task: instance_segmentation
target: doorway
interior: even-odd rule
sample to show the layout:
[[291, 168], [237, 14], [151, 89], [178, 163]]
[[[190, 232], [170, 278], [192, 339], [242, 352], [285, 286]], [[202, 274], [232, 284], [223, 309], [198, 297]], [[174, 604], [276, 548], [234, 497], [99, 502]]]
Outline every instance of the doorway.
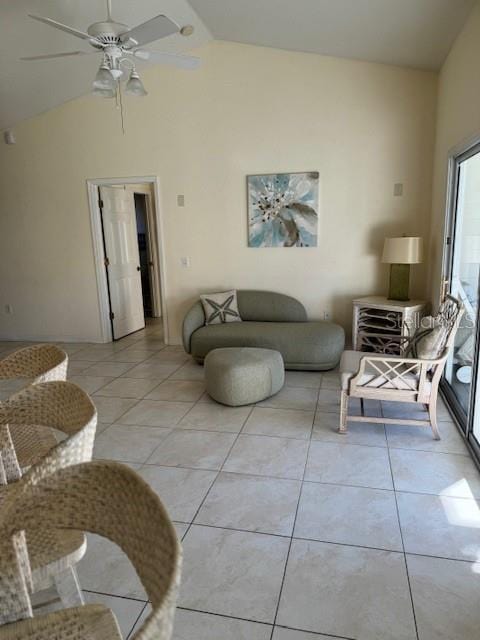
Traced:
[[464, 307], [464, 315], [456, 337], [454, 347], [448, 359], [442, 384], [445, 396], [473, 450], [480, 460], [480, 378], [479, 374], [480, 332], [479, 310], [480, 274], [480, 142], [450, 158], [449, 185], [449, 214], [447, 223], [444, 254], [444, 290], [459, 299]]
[[161, 219], [158, 207], [158, 185], [155, 178], [88, 180], [88, 187], [97, 278], [99, 304], [102, 323], [102, 331], [104, 342], [118, 340], [145, 327], [146, 319], [155, 318], [162, 322], [164, 330], [164, 340], [168, 340], [164, 302], [163, 260]]
[[143, 301], [144, 317], [147, 318], [155, 317], [153, 314], [152, 289], [152, 280], [150, 271], [153, 266], [149, 249], [149, 236], [147, 220], [147, 208], [146, 195], [141, 193], [134, 193], [134, 204], [136, 216], [137, 238], [141, 279], [142, 297]]

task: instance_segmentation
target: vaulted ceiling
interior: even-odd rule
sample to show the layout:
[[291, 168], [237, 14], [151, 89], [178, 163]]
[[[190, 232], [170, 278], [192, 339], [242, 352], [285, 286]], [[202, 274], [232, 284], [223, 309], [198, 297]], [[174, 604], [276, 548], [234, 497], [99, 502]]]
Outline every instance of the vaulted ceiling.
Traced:
[[363, 60], [430, 70], [439, 70], [456, 36], [461, 29], [476, 0], [190, 0], [191, 5], [213, 34], [214, 38], [273, 47]]
[[[113, 0], [113, 18], [132, 27], [162, 12], [181, 26], [191, 23], [196, 29], [190, 38], [173, 35], [151, 45], [150, 49], [171, 52], [183, 52], [203, 45], [213, 38], [292, 50], [337, 56], [432, 70], [439, 69], [476, 0], [134, 0]], [[0, 5], [0, 128], [5, 128], [88, 92], [99, 63], [99, 56], [93, 55], [34, 62], [19, 61], [21, 56], [80, 50], [91, 51], [89, 44], [26, 17], [29, 12], [47, 16], [83, 31], [92, 23], [106, 18], [105, 0], [4, 0]]]

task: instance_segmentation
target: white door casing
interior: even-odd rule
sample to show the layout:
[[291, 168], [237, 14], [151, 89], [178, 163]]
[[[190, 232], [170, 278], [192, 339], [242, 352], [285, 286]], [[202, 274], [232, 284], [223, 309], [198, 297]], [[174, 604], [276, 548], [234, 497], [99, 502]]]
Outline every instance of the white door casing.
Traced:
[[140, 265], [137, 236], [136, 218], [133, 192], [120, 186], [100, 186], [99, 190], [102, 203], [102, 218], [108, 276], [108, 280], [111, 309], [113, 316], [112, 320], [113, 338], [118, 339], [133, 332], [144, 328], [145, 324], [142, 295]]

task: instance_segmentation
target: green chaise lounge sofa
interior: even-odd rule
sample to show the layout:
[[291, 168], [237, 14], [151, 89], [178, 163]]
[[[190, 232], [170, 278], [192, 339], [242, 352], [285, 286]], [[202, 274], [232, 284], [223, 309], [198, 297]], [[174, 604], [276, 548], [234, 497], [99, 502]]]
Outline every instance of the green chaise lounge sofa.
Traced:
[[242, 322], [205, 325], [205, 317], [201, 302], [196, 302], [186, 315], [183, 324], [183, 344], [186, 351], [201, 364], [209, 352], [215, 349], [225, 347], [254, 347], [278, 350], [282, 355], [287, 370], [326, 370], [334, 368], [338, 363], [344, 348], [344, 329], [335, 323], [324, 321], [308, 321], [305, 307], [295, 298], [275, 292], [250, 290], [237, 290], [238, 307]]

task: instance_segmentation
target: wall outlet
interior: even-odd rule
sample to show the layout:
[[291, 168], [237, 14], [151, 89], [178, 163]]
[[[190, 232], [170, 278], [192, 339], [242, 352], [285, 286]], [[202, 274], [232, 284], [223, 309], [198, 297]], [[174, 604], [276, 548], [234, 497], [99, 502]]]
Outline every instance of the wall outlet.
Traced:
[[6, 304], [5, 307], [5, 313], [9, 314], [13, 314], [13, 308], [11, 304]]
[[403, 183], [396, 183], [395, 185], [394, 183], [394, 188], [393, 192], [394, 196], [402, 196], [403, 194]]
[[324, 311], [324, 320], [326, 321], [330, 321], [331, 319], [331, 312], [329, 311]]
[[177, 206], [182, 207], [186, 206], [185, 205], [185, 196], [180, 194], [181, 195], [177, 195]]
[[181, 266], [184, 268], [190, 268], [191, 264], [191, 258], [187, 256], [183, 257], [181, 257], [180, 260]]

